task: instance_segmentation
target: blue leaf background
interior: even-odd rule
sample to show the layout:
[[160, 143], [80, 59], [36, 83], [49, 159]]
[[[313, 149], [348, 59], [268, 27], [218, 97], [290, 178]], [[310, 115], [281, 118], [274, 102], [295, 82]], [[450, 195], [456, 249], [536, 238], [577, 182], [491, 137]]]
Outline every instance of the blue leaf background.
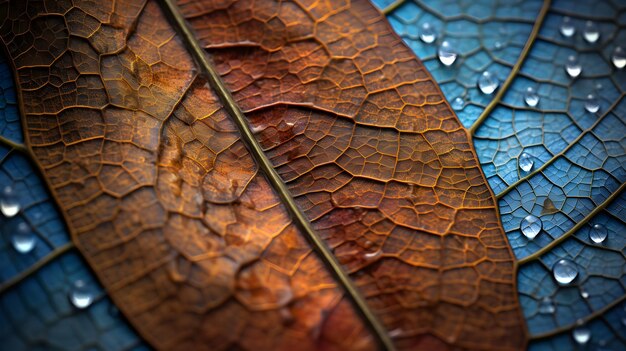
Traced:
[[[626, 350], [626, 195], [622, 192], [626, 185], [626, 69], [617, 69], [611, 61], [616, 45], [626, 46], [626, 3], [622, 1], [557, 1], [550, 3], [534, 0], [374, 0], [397, 32], [428, 67], [464, 125], [470, 129], [483, 170], [499, 202], [502, 222], [518, 262], [518, 291], [531, 339], [529, 350]], [[0, 185], [12, 187], [19, 195], [20, 213], [12, 218], [0, 217], [0, 345], [7, 350], [145, 350], [149, 348], [124, 320], [71, 243], [64, 223], [37, 170], [24, 151], [16, 96], [9, 64], [0, 56], [0, 151]], [[12, 241], [19, 223], [25, 223], [36, 244], [26, 255], [15, 250]], [[562, 259], [569, 260], [578, 274], [572, 283], [560, 286], [553, 277], [553, 266]], [[77, 281], [85, 282], [94, 301], [88, 308], [79, 309], [69, 301]], [[541, 219], [542, 231], [531, 241], [521, 231], [522, 220], [530, 214]], [[476, 84], [485, 70], [497, 78], [500, 88], [491, 94], [483, 94]], [[450, 68], [439, 62], [438, 49], [445, 39], [459, 55]], [[565, 71], [568, 56], [576, 56], [583, 72], [573, 79]], [[600, 38], [592, 44], [583, 38], [589, 21], [599, 29]], [[437, 33], [433, 43], [426, 43], [419, 37], [426, 22]], [[575, 34], [568, 38], [560, 32], [565, 17], [575, 27]], [[524, 152], [533, 165], [527, 173], [517, 166]], [[607, 238], [598, 244], [590, 238], [599, 230], [607, 232]], [[537, 106], [527, 104], [529, 86], [536, 92]], [[593, 113], [585, 107], [591, 102], [599, 108]]]

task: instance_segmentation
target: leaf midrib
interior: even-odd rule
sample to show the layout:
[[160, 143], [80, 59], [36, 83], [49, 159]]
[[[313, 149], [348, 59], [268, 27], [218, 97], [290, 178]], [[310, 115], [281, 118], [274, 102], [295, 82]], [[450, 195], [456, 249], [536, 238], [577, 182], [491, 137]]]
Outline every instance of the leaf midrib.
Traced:
[[254, 136], [243, 113], [197, 40], [192, 30], [178, 9], [173, 0], [158, 0], [162, 8], [168, 16], [186, 44], [200, 69], [208, 76], [209, 84], [213, 88], [237, 127], [246, 146], [291, 215], [293, 221], [302, 231], [324, 263], [334, 275], [344, 289], [356, 308], [361, 314], [374, 335], [385, 350], [396, 350], [385, 328], [371, 309], [352, 281], [348, 274], [341, 266], [330, 249], [312, 227], [311, 223], [297, 205], [283, 181], [265, 154], [260, 144]]

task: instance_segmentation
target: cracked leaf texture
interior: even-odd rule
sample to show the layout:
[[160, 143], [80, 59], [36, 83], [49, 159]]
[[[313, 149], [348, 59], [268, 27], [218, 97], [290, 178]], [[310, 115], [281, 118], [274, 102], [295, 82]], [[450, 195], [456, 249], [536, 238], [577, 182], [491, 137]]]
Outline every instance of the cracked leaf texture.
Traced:
[[[138, 332], [157, 349], [334, 350], [367, 350], [376, 348], [376, 339], [326, 264], [312, 248], [247, 149], [245, 141], [158, 3], [133, 0], [113, 2], [30, 1], [5, 3], [0, 34], [13, 63], [24, 116], [25, 136], [66, 221], [74, 241], [112, 299]], [[247, 118], [251, 130], [315, 231], [324, 239], [399, 349], [523, 349], [526, 337], [515, 284], [514, 257], [498, 219], [496, 205], [467, 134], [426, 69], [396, 35], [378, 11], [368, 2], [211, 1], [205, 0], [177, 4]]]

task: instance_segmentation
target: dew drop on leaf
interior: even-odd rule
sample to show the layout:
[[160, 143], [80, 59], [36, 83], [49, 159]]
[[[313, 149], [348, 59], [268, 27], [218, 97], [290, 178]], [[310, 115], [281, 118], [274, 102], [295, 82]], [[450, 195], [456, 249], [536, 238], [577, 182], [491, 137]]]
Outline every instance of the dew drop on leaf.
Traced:
[[9, 186], [5, 186], [0, 194], [0, 212], [5, 216], [10, 218], [16, 215], [20, 211], [20, 207], [17, 195], [13, 187]]
[[553, 271], [553, 275], [555, 280], [561, 285], [565, 285], [569, 284], [574, 281], [574, 280], [578, 275], [578, 270], [576, 265], [573, 261], [566, 259], [561, 259], [554, 264]]
[[498, 88], [499, 84], [497, 77], [494, 76], [494, 74], [488, 71], [484, 71], [478, 79], [478, 86], [481, 92], [488, 95], [492, 94]]
[[598, 99], [592, 94], [588, 94], [584, 106], [587, 112], [594, 113], [599, 112], [600, 106]]
[[437, 34], [435, 30], [429, 22], [426, 22], [422, 24], [420, 34], [420, 38], [423, 42], [428, 44], [433, 43], [436, 39]]
[[579, 326], [574, 329], [572, 333], [572, 335], [574, 339], [577, 343], [581, 345], [585, 344], [590, 340], [591, 336], [591, 332], [589, 328], [584, 325], [580, 322], [579, 321]]
[[534, 160], [532, 156], [530, 154], [523, 152], [518, 159], [518, 166], [521, 171], [526, 172], [530, 172], [534, 164]]
[[589, 232], [589, 238], [595, 243], [599, 243], [597, 244], [604, 242], [606, 239], [608, 235], [608, 230], [603, 225], [599, 224], [594, 224]]
[[520, 228], [522, 232], [528, 239], [533, 240], [540, 232], [542, 228], [542, 223], [541, 219], [533, 215], [527, 215], [521, 222]]
[[617, 46], [613, 51], [611, 59], [613, 64], [616, 68], [621, 69], [625, 67], [626, 65], [626, 52], [621, 46]]
[[538, 308], [539, 313], [544, 314], [550, 314], [554, 313], [556, 309], [554, 303], [550, 297], [544, 297], [540, 302]]
[[597, 42], [600, 36], [600, 31], [598, 26], [592, 21], [587, 21], [584, 28], [583, 35], [584, 39], [589, 43], [593, 43]]
[[572, 37], [575, 33], [576, 29], [570, 17], [565, 16], [563, 18], [559, 28], [561, 34], [566, 37]]
[[571, 78], [575, 78], [579, 76], [580, 75], [582, 71], [582, 67], [579, 62], [577, 57], [574, 55], [569, 55], [565, 67], [565, 69], [567, 73]]
[[11, 238], [11, 242], [14, 249], [18, 252], [24, 254], [31, 252], [34, 248], [36, 244], [36, 238], [29, 224], [22, 220], [15, 226], [13, 234]]
[[456, 61], [458, 54], [448, 41], [443, 41], [441, 45], [438, 50], [438, 56], [439, 60], [442, 64], [446, 66], [450, 66]]
[[524, 96], [524, 100], [527, 105], [531, 107], [536, 107], [540, 101], [540, 97], [539, 96], [532, 87], [528, 87]]
[[94, 297], [93, 294], [87, 285], [84, 280], [76, 280], [70, 292], [69, 298], [71, 302], [76, 308], [83, 309], [89, 307], [93, 301]]
[[464, 107], [465, 102], [463, 98], [461, 97], [457, 97], [452, 101], [452, 105], [451, 103], [453, 109], [459, 111], [457, 110], [462, 110]]

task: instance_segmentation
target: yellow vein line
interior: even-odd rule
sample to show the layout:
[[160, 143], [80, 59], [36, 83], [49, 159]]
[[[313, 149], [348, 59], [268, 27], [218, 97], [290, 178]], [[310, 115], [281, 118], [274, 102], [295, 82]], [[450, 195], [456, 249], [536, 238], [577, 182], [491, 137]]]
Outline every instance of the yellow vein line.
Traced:
[[603, 202], [592, 210], [592, 211], [568, 231], [559, 237], [554, 240], [549, 244], [534, 253], [519, 260], [517, 264], [522, 265], [537, 259], [546, 253], [550, 251], [556, 246], [572, 235], [580, 229], [586, 224], [595, 216], [605, 208], [622, 193], [623, 190], [626, 189], [626, 183], [624, 183]]
[[551, 4], [551, 0], [545, 0], [535, 22], [535, 23], [527, 41], [519, 57], [508, 76], [492, 100], [470, 128], [470, 134], [474, 135], [477, 129], [490, 114], [497, 105], [510, 86], [522, 65], [538, 35], [540, 29]]
[[509, 192], [514, 189], [521, 183], [531, 178], [535, 175], [541, 172], [554, 162], [560, 157], [564, 155], [582, 139], [586, 135], [594, 129], [604, 118], [607, 115], [619, 104], [626, 94], [622, 94], [607, 110], [603, 115], [599, 118], [588, 128], [580, 133], [570, 144], [539, 167], [533, 171], [520, 178], [496, 195], [496, 199], [500, 199]]
[[27, 269], [21, 272], [17, 275], [6, 281], [0, 285], [0, 294], [4, 293], [4, 292], [22, 281], [30, 276], [44, 266], [53, 260], [74, 248], [74, 244], [71, 242], [69, 242], [64, 245], [56, 248], [51, 252], [47, 255], [35, 263]]
[[0, 144], [4, 145], [21, 153], [25, 154], [29, 154], [28, 149], [23, 144], [17, 143], [3, 136], [0, 136]]
[[[586, 323], [594, 319], [603, 315], [608, 311], [626, 300], [626, 295], [622, 295], [622, 296], [600, 309], [582, 318], [583, 323]], [[547, 333], [534, 335], [529, 338], [532, 340], [542, 339], [544, 338], [551, 337], [560, 333], [568, 331], [573, 328], [576, 327], [577, 323], [561, 327]]]
[[297, 206], [289, 191], [265, 154], [262, 148], [252, 133], [247, 123], [246, 118], [236, 103], [230, 92], [226, 87], [221, 78], [196, 39], [191, 29], [183, 18], [173, 0], [161, 0], [163, 6], [180, 31], [190, 50], [200, 67], [208, 76], [210, 84], [222, 101], [225, 108], [232, 117], [249, 149], [272, 185], [293, 217], [296, 223], [305, 234], [318, 253], [345, 289], [355, 306], [362, 315], [383, 347], [388, 350], [396, 349], [382, 324], [371, 310], [347, 274], [340, 265], [331, 251], [313, 229], [309, 221]]
[[406, 2], [406, 0], [396, 0], [396, 1], [383, 9], [380, 11], [384, 14], [387, 15], [392, 12], [400, 6]]

